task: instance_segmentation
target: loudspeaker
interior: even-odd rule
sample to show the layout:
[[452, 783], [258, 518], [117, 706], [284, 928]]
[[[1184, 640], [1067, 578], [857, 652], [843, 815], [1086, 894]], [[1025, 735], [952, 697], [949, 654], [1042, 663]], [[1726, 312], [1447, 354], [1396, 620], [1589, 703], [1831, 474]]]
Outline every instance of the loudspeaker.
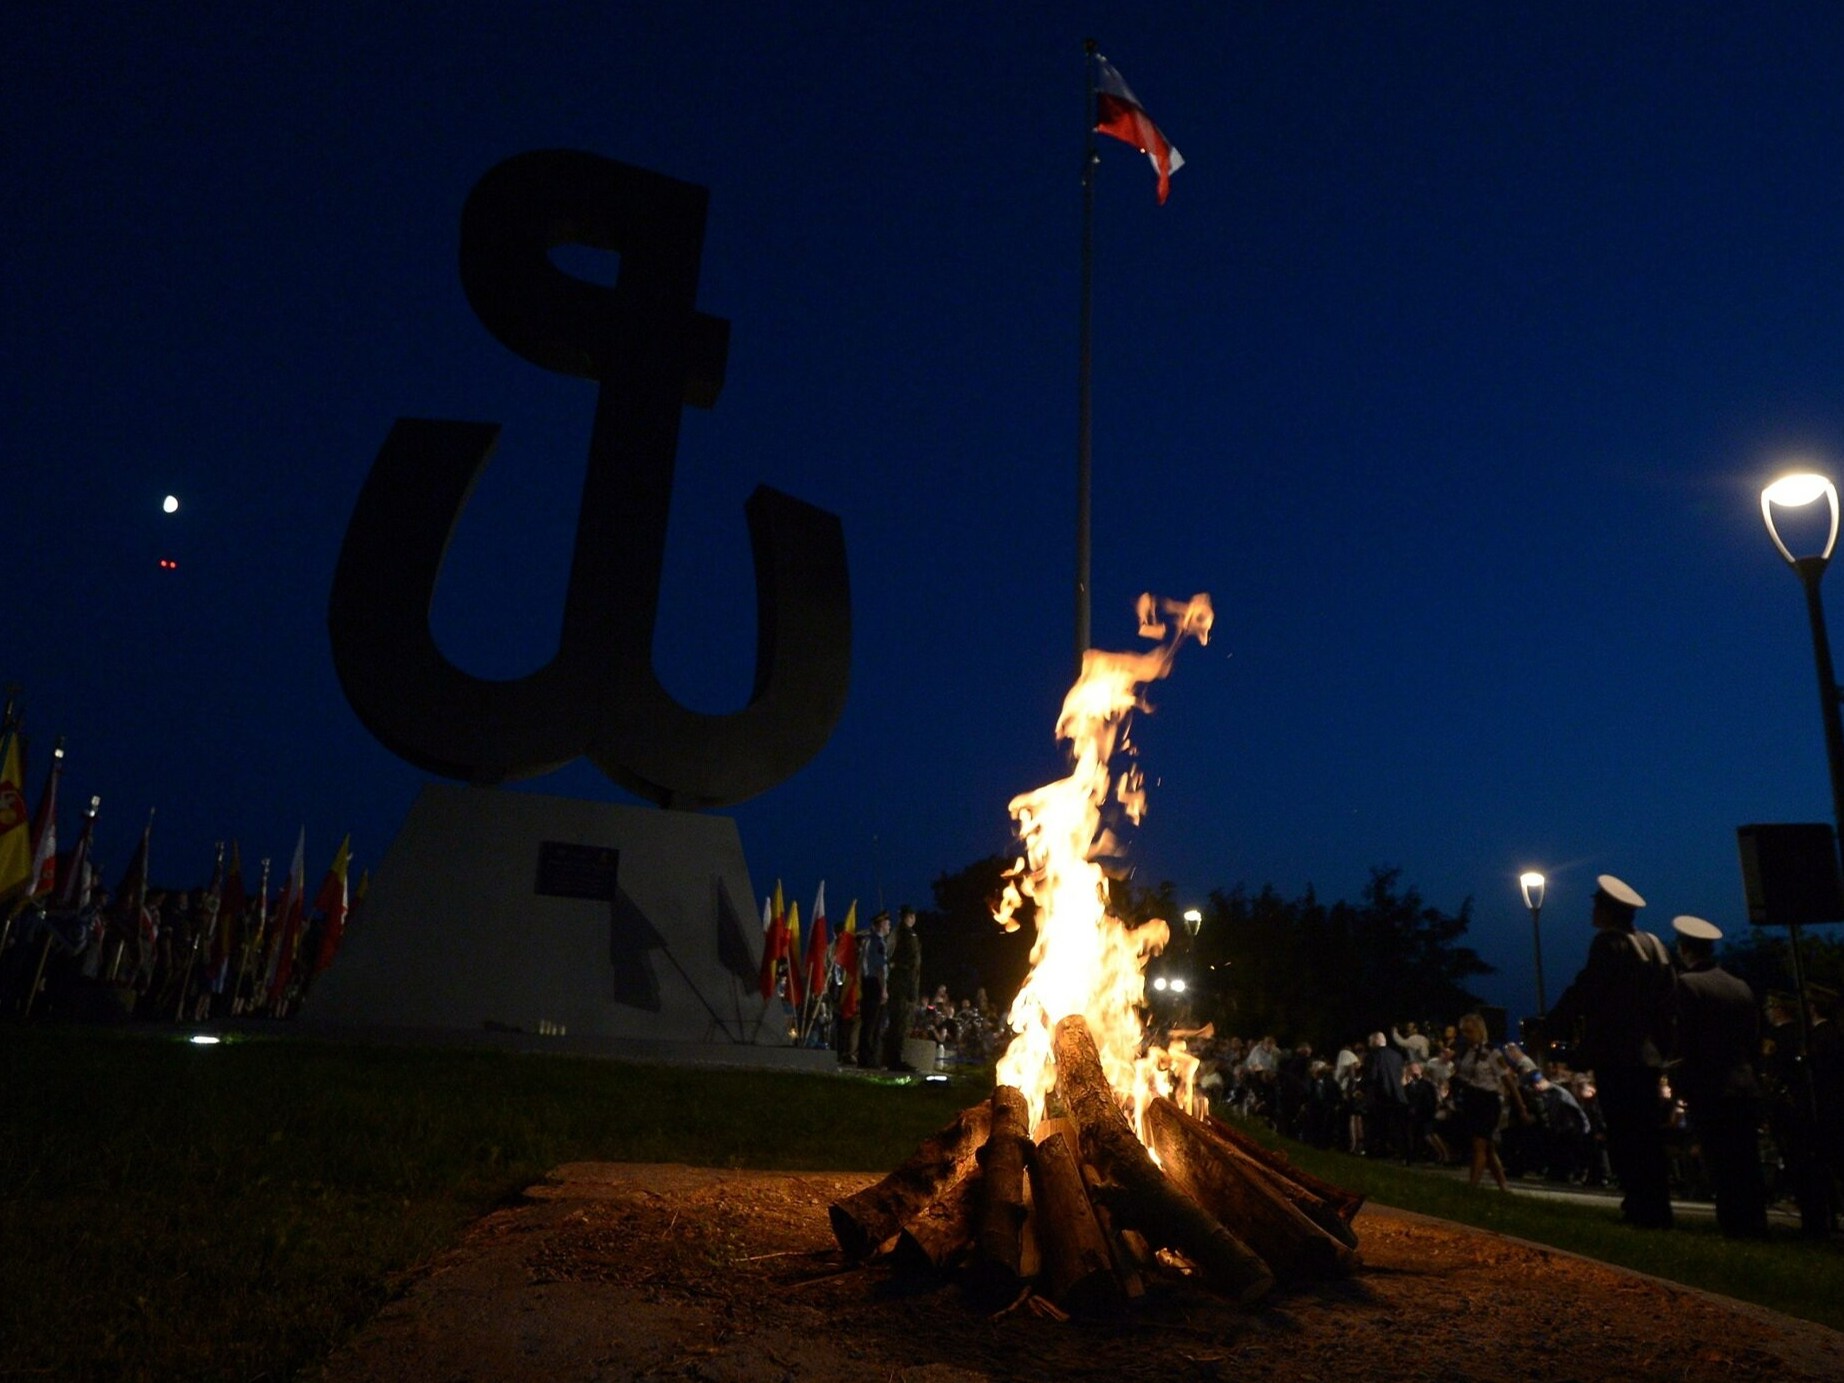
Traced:
[[1833, 828], [1828, 823], [1748, 824], [1737, 829], [1743, 879], [1751, 924], [1778, 927], [1844, 921], [1844, 890]]

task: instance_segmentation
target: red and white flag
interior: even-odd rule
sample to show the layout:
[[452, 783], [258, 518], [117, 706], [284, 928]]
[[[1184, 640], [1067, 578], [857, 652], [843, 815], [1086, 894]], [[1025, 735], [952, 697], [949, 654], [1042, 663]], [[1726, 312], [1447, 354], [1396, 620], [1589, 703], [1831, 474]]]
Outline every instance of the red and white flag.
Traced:
[[831, 956], [831, 938], [825, 906], [824, 881], [819, 885], [805, 946], [804, 969], [804, 989], [809, 998], [821, 996], [826, 993]]
[[300, 832], [283, 895], [277, 907], [277, 929], [265, 977], [265, 989], [270, 1003], [274, 1004], [284, 995], [290, 978], [304, 920], [305, 894], [304, 825]]
[[1096, 130], [1131, 145], [1147, 155], [1158, 175], [1157, 200], [1162, 205], [1167, 201], [1171, 174], [1183, 166], [1184, 161], [1178, 150], [1169, 142], [1117, 71], [1105, 58], [1097, 54], [1098, 80], [1096, 91]]
[[322, 881], [315, 905], [324, 918], [319, 951], [313, 962], [313, 974], [318, 975], [329, 967], [336, 956], [341, 943], [348, 913], [348, 879], [350, 856], [350, 833], [342, 841], [334, 861]]
[[31, 877], [27, 896], [33, 898], [52, 894], [56, 880], [55, 856], [57, 852], [56, 831], [58, 782], [62, 772], [64, 755], [63, 742], [61, 738], [53, 752], [53, 760], [31, 827], [32, 854]]

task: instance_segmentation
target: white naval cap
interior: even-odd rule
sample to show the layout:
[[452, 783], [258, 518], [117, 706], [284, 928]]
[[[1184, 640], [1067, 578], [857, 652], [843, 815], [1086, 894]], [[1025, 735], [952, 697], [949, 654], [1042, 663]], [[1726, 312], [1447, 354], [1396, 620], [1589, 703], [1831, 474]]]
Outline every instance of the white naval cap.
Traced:
[[1607, 900], [1635, 910], [1645, 906], [1645, 900], [1629, 885], [1615, 876], [1608, 874], [1597, 875], [1597, 894]]
[[1680, 915], [1672, 919], [1672, 927], [1679, 936], [1705, 942], [1715, 942], [1722, 939], [1723, 933], [1719, 928], [1705, 919], [1691, 915]]

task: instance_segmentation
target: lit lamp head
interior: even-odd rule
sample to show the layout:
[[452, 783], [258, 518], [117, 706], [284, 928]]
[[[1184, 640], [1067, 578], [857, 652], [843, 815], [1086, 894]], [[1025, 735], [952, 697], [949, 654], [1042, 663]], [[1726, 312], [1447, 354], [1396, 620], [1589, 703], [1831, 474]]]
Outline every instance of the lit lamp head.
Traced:
[[1536, 871], [1528, 871], [1521, 874], [1518, 880], [1527, 909], [1538, 911], [1543, 906], [1546, 884], [1546, 875]]
[[1182, 918], [1185, 930], [1192, 939], [1196, 937], [1201, 927], [1202, 915], [1200, 910], [1193, 908], [1187, 910], [1183, 913]]
[[1777, 530], [1774, 515], [1775, 507], [1794, 509], [1810, 505], [1823, 497], [1829, 509], [1829, 529], [1821, 552], [1814, 555], [1821, 565], [1830, 559], [1839, 531], [1839, 502], [1836, 488], [1827, 477], [1811, 472], [1794, 472], [1780, 477], [1761, 491], [1761, 503], [1763, 518], [1771, 539], [1785, 560], [1797, 568], [1801, 559], [1795, 556]]

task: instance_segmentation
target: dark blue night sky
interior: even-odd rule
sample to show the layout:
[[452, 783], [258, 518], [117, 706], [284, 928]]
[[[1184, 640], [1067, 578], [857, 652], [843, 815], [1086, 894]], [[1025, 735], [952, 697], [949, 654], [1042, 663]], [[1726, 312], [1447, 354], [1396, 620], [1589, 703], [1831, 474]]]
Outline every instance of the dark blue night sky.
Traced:
[[[1216, 637], [1185, 652], [1136, 731], [1153, 794], [1137, 847], [1142, 880], [1354, 896], [1373, 865], [1394, 865], [1438, 907], [1476, 906], [1470, 941], [1501, 968], [1486, 997], [1530, 1006], [1529, 927], [1513, 879], [1532, 864], [1553, 873], [1544, 949], [1552, 995], [1584, 955], [1593, 875], [1613, 871], [1647, 895], [1653, 929], [1682, 911], [1745, 926], [1735, 826], [1830, 814], [1810, 646], [1798, 587], [1761, 530], [1757, 491], [1788, 457], [1844, 462], [1844, 13], [1809, 4], [1240, 5], [668, 4], [13, 7], [0, 48], [0, 436], [17, 550], [0, 678], [20, 685], [37, 746], [68, 736], [64, 832], [88, 793], [102, 793], [101, 862], [113, 881], [153, 806], [155, 877], [192, 883], [225, 837], [282, 868], [303, 823], [313, 875], [350, 830], [359, 868], [378, 863], [424, 778], [375, 742], [346, 705], [330, 664], [324, 611], [338, 544], [372, 459], [396, 416], [497, 420], [505, 434], [452, 547], [434, 618], [444, 649], [477, 674], [516, 677], [554, 647], [595, 390], [514, 357], [472, 316], [455, 271], [459, 208], [485, 169], [526, 148], [581, 147], [711, 188], [700, 308], [733, 324], [727, 386], [715, 410], [685, 417], [656, 659], [668, 686], [698, 710], [734, 709], [750, 691], [755, 597], [741, 504], [763, 482], [840, 514], [852, 564], [855, 640], [850, 700], [833, 742], [784, 787], [735, 810], [757, 890], [924, 904], [934, 876], [1010, 847], [1009, 797], [1062, 771], [1050, 730], [1070, 671], [1084, 37], [1094, 35], [1187, 160], [1160, 209], [1147, 161], [1120, 144], [1102, 148], [1097, 212], [1094, 637], [1129, 647], [1138, 592], [1214, 595]], [[582, 763], [521, 788], [622, 800]]]

